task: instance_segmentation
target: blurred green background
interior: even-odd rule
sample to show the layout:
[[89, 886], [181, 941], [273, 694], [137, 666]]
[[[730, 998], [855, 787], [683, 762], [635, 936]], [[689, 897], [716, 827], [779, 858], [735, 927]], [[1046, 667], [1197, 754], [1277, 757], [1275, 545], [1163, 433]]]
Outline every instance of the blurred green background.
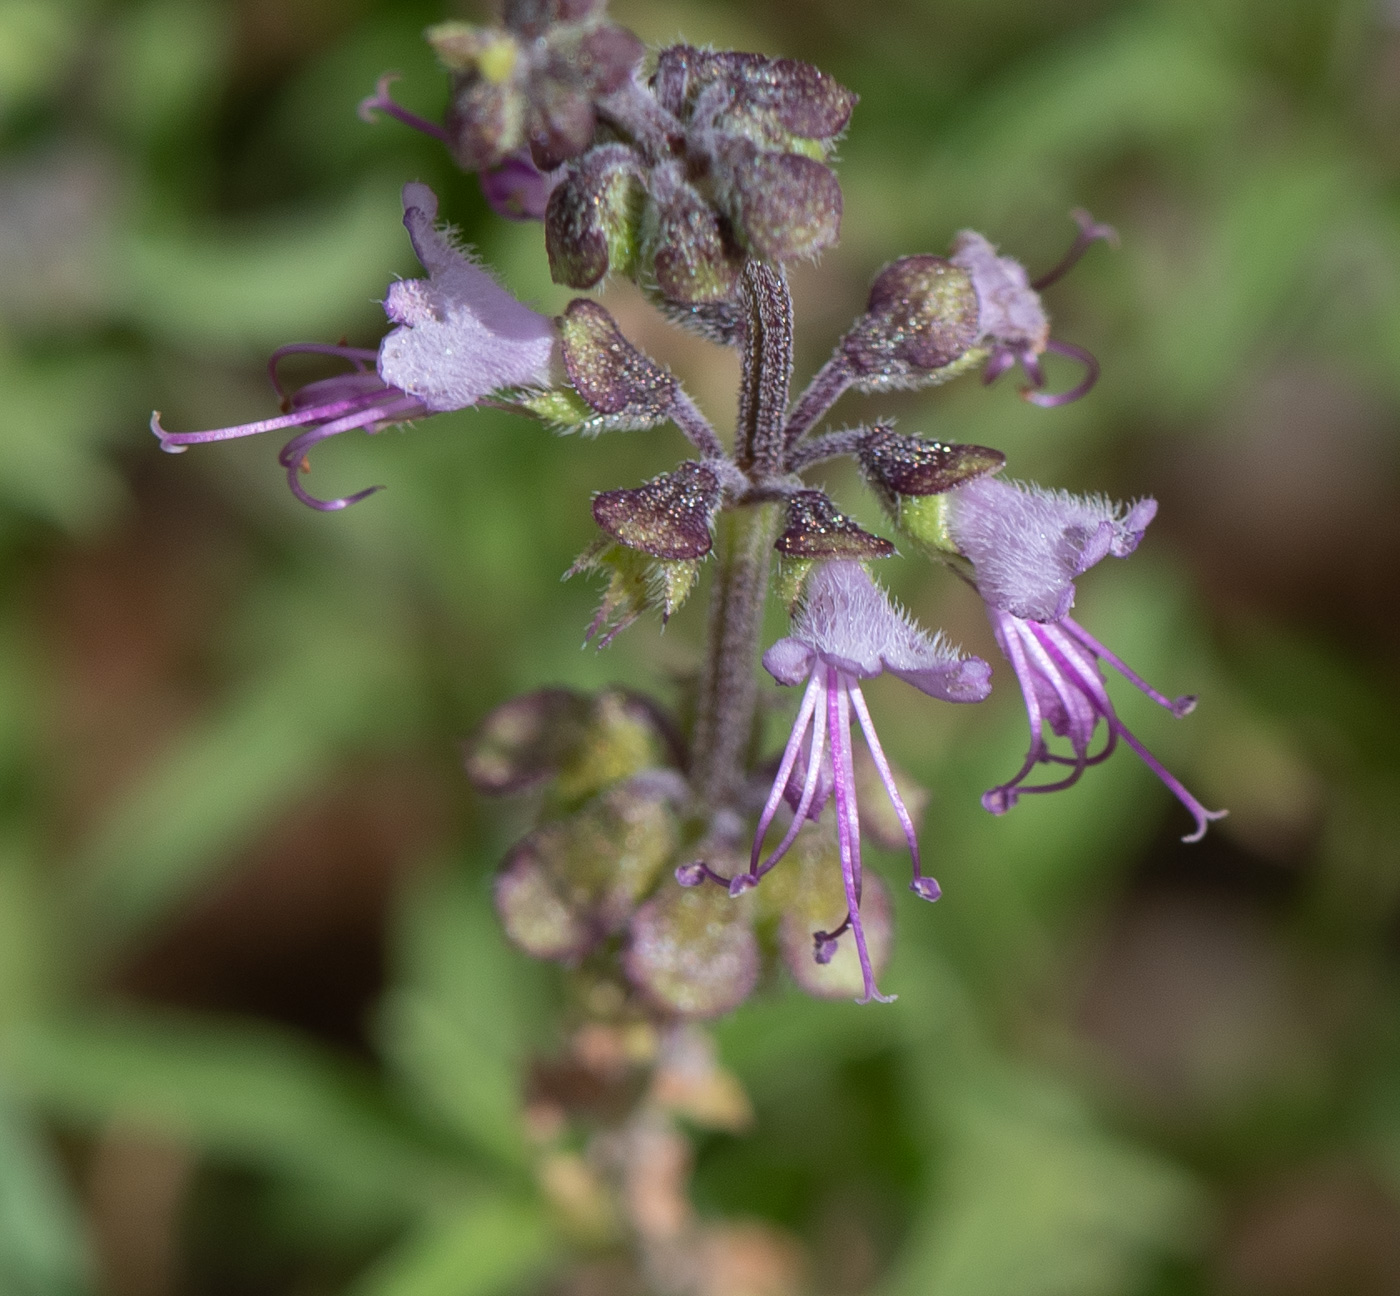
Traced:
[[[446, 90], [419, 35], [444, 9], [420, 0], [0, 0], [0, 1292], [5, 1296], [491, 1296], [553, 1283], [559, 1245], [511, 1136], [518, 1060], [547, 1033], [553, 979], [503, 947], [490, 917], [488, 876], [520, 821], [468, 791], [454, 743], [500, 700], [541, 683], [645, 685], [667, 699], [700, 650], [702, 599], [659, 636], [644, 622], [602, 654], [578, 650], [595, 592], [558, 576], [593, 536], [587, 496], [665, 470], [683, 448], [674, 430], [570, 442], [506, 415], [470, 412], [319, 449], [310, 487], [325, 496], [381, 481], [389, 489], [343, 515], [320, 517], [293, 502], [266, 441], [161, 456], [145, 425], [153, 405], [178, 430], [271, 415], [262, 363], [284, 341], [377, 341], [385, 283], [416, 270], [398, 219], [398, 186], [422, 178], [517, 293], [556, 310], [538, 226], [503, 226], [431, 140], [354, 113], [382, 70], [402, 71], [401, 100], [432, 117]], [[1127, 720], [1207, 804], [1232, 810], [1200, 846], [1182, 846], [1187, 816], [1126, 751], [1066, 793], [991, 819], [976, 798], [1020, 763], [1025, 716], [972, 595], [911, 558], [881, 571], [922, 618], [997, 663], [1000, 689], [982, 708], [910, 706], [877, 684], [871, 698], [891, 754], [934, 791], [924, 845], [947, 896], [935, 910], [900, 895], [892, 1009], [816, 1003], [776, 984], [719, 1027], [721, 1049], [759, 1113], [751, 1135], [701, 1137], [695, 1193], [702, 1212], [775, 1222], [807, 1248], [812, 1292], [890, 1296], [1382, 1296], [1400, 1291], [1400, 508], [1400, 5], [1342, 0], [788, 0], [759, 4], [618, 0], [613, 13], [652, 43], [685, 38], [813, 60], [861, 94], [841, 166], [847, 209], [841, 248], [795, 274], [801, 373], [819, 365], [882, 263], [975, 226], [1037, 271], [1060, 255], [1079, 204], [1122, 232], [1048, 294], [1059, 336], [1095, 349], [1105, 375], [1091, 399], [1059, 411], [1025, 407], [1010, 380], [839, 406], [836, 421], [894, 413], [904, 430], [1003, 447], [1017, 477], [1162, 501], [1161, 517], [1130, 564], [1106, 564], [1081, 583], [1081, 619], [1158, 686], [1203, 698], [1181, 724], [1114, 684]], [[632, 338], [675, 366], [722, 427], [731, 419], [733, 358], [670, 333], [620, 288], [607, 299]], [[850, 510], [878, 519], [853, 473], [825, 477]]]

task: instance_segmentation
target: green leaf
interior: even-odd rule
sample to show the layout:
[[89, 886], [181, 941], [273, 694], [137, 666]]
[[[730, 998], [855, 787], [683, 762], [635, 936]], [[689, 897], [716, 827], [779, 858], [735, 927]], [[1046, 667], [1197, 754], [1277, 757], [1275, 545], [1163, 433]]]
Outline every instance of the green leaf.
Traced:
[[431, 878], [409, 901], [398, 946], [403, 967], [401, 984], [386, 997], [378, 1030], [385, 1051], [425, 1109], [484, 1150], [510, 1163], [522, 1164], [526, 1155], [521, 1136], [520, 1091], [531, 1022], [545, 1017], [536, 1007], [540, 995], [538, 970], [508, 948], [479, 881], [459, 874]]
[[404, 696], [404, 663], [389, 644], [342, 619], [308, 620], [295, 654], [278, 663], [162, 752], [152, 767], [142, 773], [77, 859], [80, 911], [100, 952], [131, 939], [178, 904], [327, 772], [337, 755], [356, 740], [375, 733]]
[[1025, 1073], [965, 1074], [944, 1105], [944, 1133], [948, 1143], [946, 1167], [894, 1276], [881, 1290], [883, 1296], [1112, 1296], [1135, 1289], [1152, 1263], [1200, 1243], [1201, 1205], [1195, 1186], [1181, 1169], [1100, 1129], [1071, 1094]]
[[124, 495], [120, 480], [101, 452], [102, 444], [120, 424], [121, 412], [133, 395], [131, 378], [116, 359], [93, 354], [70, 360], [31, 362], [0, 349], [0, 386], [7, 395], [0, 425], [0, 504], [75, 531], [91, 531], [110, 518], [112, 508]]
[[89, 1261], [78, 1212], [57, 1165], [28, 1116], [0, 1088], [0, 1290], [8, 1296], [77, 1296], [90, 1290]]
[[116, 1121], [191, 1145], [205, 1154], [309, 1181], [371, 1213], [396, 1217], [454, 1197], [469, 1186], [461, 1169], [434, 1152], [391, 1107], [370, 1078], [327, 1054], [270, 1028], [217, 1027], [166, 1016], [113, 1015], [45, 1022], [17, 1030], [4, 1041], [0, 1067], [20, 1094], [56, 1118], [86, 1126]]
[[422, 1230], [351, 1288], [351, 1296], [490, 1296], [518, 1289], [524, 1281], [540, 1273], [552, 1260], [553, 1237], [540, 1208], [498, 1198], [475, 1202], [466, 1209]]

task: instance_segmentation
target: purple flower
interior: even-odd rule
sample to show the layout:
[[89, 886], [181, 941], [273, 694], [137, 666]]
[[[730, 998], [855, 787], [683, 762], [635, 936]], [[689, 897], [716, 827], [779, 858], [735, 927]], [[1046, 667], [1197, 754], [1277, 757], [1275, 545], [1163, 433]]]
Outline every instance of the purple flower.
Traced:
[[[1156, 511], [1155, 500], [1139, 500], [1126, 510], [1100, 497], [1082, 497], [983, 477], [954, 489], [948, 496], [948, 532], [961, 553], [970, 561], [999, 645], [1016, 673], [1027, 707], [1032, 742], [1023, 766], [1010, 781], [987, 791], [981, 801], [992, 814], [1006, 813], [1022, 794], [1057, 791], [1075, 784], [1086, 768], [1106, 760], [1121, 739], [1133, 749], [1192, 814], [1197, 828], [1185, 841], [1201, 840], [1208, 823], [1227, 812], [1206, 810], [1120, 720], [1107, 693], [1100, 662], [1107, 662], [1142, 692], [1178, 717], [1193, 710], [1195, 697], [1169, 698], [1157, 691], [1067, 615], [1076, 595], [1072, 580], [1109, 554], [1122, 558], [1133, 552]], [[1065, 778], [1028, 787], [1024, 781], [1039, 762], [1071, 766]], [[1047, 724], [1052, 734], [1069, 740], [1073, 756], [1051, 753], [1042, 730]], [[1107, 726], [1102, 750], [1090, 755], [1090, 745], [1100, 720]]]
[[[1097, 383], [1099, 364], [1088, 350], [1050, 338], [1050, 325], [1038, 293], [1059, 279], [1074, 265], [1093, 242], [1103, 239], [1116, 244], [1117, 234], [1112, 227], [1095, 222], [1088, 212], [1077, 210], [1071, 214], [1081, 229], [1069, 251], [1053, 269], [1032, 282], [1025, 268], [1015, 259], [997, 255], [997, 250], [983, 235], [967, 229], [957, 234], [950, 260], [970, 275], [979, 306], [978, 344], [991, 349], [982, 378], [987, 385], [1019, 362], [1032, 385], [1021, 393], [1027, 401], [1048, 408], [1079, 400]], [[1048, 350], [1080, 362], [1086, 374], [1076, 386], [1062, 393], [1041, 392], [1046, 380], [1038, 357]]]
[[[555, 344], [553, 321], [520, 303], [457, 245], [450, 230], [434, 227], [438, 199], [424, 184], [409, 184], [403, 189], [404, 222], [417, 255], [430, 277], [392, 283], [383, 305], [395, 325], [376, 350], [302, 343], [278, 349], [269, 361], [269, 373], [285, 409], [280, 417], [209, 431], [173, 434], [162, 428], [158, 411], [150, 423], [164, 450], [177, 454], [190, 445], [289, 429], [298, 429], [279, 454], [292, 491], [305, 503], [324, 512], [345, 508], [379, 489], [375, 487], [332, 500], [320, 500], [301, 488], [299, 474], [307, 470], [306, 453], [322, 440], [357, 427], [372, 433], [423, 415], [467, 408], [502, 388], [547, 383]], [[281, 358], [294, 352], [329, 355], [351, 361], [352, 372], [306, 385], [287, 397], [275, 372]]]
[[[856, 561], [831, 561], [818, 566], [807, 579], [801, 604], [793, 617], [791, 635], [773, 644], [763, 658], [764, 667], [782, 684], [807, 686], [755, 835], [748, 872], [727, 880], [693, 866], [681, 883], [693, 886], [705, 876], [726, 883], [736, 896], [756, 884], [790, 849], [805, 818], [816, 818], [828, 794], [835, 800], [839, 848], [848, 910], [845, 921], [833, 931], [814, 934], [816, 962], [828, 963], [847, 929], [853, 932], [864, 981], [863, 1002], [889, 1000], [877, 990], [861, 918], [862, 866], [850, 720], [854, 710], [873, 761], [904, 830], [913, 863], [912, 890], [924, 899], [936, 900], [941, 892], [935, 878], [924, 876], [914, 827], [876, 733], [859, 681], [889, 671], [929, 695], [953, 702], [977, 702], [989, 693], [990, 667], [979, 658], [962, 658], [938, 635], [930, 638], [901, 611]], [[776, 849], [760, 863], [763, 841], [802, 757], [806, 768], [791, 825]]]

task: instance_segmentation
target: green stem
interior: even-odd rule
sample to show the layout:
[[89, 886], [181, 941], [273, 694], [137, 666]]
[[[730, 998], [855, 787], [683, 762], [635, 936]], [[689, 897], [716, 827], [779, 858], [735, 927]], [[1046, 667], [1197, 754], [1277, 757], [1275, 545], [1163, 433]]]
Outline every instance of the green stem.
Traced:
[[717, 568], [711, 596], [706, 663], [698, 703], [693, 742], [691, 780], [697, 794], [711, 809], [733, 804], [744, 777], [753, 732], [758, 686], [757, 668], [773, 543], [777, 534], [779, 515], [777, 505], [767, 504], [728, 510], [717, 519]]

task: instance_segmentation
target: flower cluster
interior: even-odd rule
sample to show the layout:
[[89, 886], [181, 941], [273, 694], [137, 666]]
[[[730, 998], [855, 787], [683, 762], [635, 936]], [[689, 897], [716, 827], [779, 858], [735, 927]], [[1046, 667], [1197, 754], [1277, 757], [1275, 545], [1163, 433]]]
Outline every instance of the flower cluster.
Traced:
[[[852, 520], [806, 474], [826, 461], [853, 457], [899, 536], [976, 587], [1025, 700], [1032, 740], [1022, 769], [982, 797], [986, 810], [1003, 815], [1025, 794], [1068, 789], [1123, 742], [1137, 752], [1194, 817], [1196, 841], [1214, 818], [1123, 724], [1105, 688], [1104, 663], [1178, 717], [1195, 702], [1158, 693], [1071, 617], [1077, 579], [1105, 557], [1131, 555], [1157, 510], [1150, 498], [1128, 506], [1001, 480], [1001, 452], [900, 433], [888, 423], [820, 428], [842, 395], [936, 386], [979, 369], [986, 384], [1019, 364], [1030, 403], [1051, 408], [1085, 396], [1099, 373], [1090, 353], [1053, 337], [1042, 293], [1112, 229], [1077, 211], [1078, 235], [1059, 265], [1037, 278], [975, 231], [957, 233], [948, 254], [905, 255], [876, 274], [863, 310], [804, 389], [791, 392], [794, 324], [784, 265], [835, 243], [844, 208], [831, 160], [856, 96], [807, 63], [678, 45], [650, 54], [594, 0], [508, 0], [500, 25], [442, 24], [428, 34], [452, 81], [445, 123], [418, 119], [391, 99], [387, 77], [362, 105], [440, 138], [504, 216], [539, 220], [554, 281], [587, 290], [611, 274], [632, 277], [670, 318], [738, 350], [742, 374], [731, 445], [669, 371], [635, 346], [599, 301], [579, 296], [552, 319], [515, 300], [437, 220], [437, 197], [421, 183], [403, 188], [404, 223], [427, 277], [390, 284], [383, 305], [392, 327], [375, 349], [309, 344], [279, 349], [269, 366], [283, 414], [240, 426], [180, 434], [151, 421], [164, 450], [269, 431], [289, 434], [279, 459], [298, 498], [319, 510], [340, 510], [374, 491], [319, 500], [300, 484], [313, 445], [355, 427], [371, 432], [435, 413], [489, 403], [585, 436], [674, 424], [694, 456], [651, 480], [597, 493], [591, 504], [599, 535], [568, 572], [602, 574], [607, 584], [587, 637], [602, 646], [650, 610], [668, 620], [697, 587], [703, 566], [716, 551], [706, 660], [678, 721], [636, 694], [543, 690], [498, 707], [466, 750], [468, 774], [482, 791], [536, 795], [537, 823], [511, 850], [495, 887], [505, 931], [528, 954], [585, 969], [665, 1015], [702, 1017], [727, 1010], [755, 989], [776, 954], [809, 991], [886, 1001], [876, 984], [890, 947], [890, 898], [862, 863], [862, 834], [908, 847], [917, 897], [939, 899], [915, 834], [919, 803], [882, 749], [861, 682], [887, 672], [939, 701], [975, 703], [989, 695], [993, 668], [918, 627], [871, 576], [871, 564], [895, 555], [895, 543]], [[785, 748], [766, 774], [754, 764], [759, 656], [769, 676], [802, 694]], [[350, 371], [283, 394], [276, 367], [287, 354], [308, 352], [348, 362]], [[790, 608], [790, 633], [762, 650], [763, 611], [771, 580]], [[1079, 361], [1085, 376], [1066, 392], [1049, 392], [1041, 361], [1047, 351]], [[1061, 778], [1028, 782], [1041, 764], [1059, 767]]]

